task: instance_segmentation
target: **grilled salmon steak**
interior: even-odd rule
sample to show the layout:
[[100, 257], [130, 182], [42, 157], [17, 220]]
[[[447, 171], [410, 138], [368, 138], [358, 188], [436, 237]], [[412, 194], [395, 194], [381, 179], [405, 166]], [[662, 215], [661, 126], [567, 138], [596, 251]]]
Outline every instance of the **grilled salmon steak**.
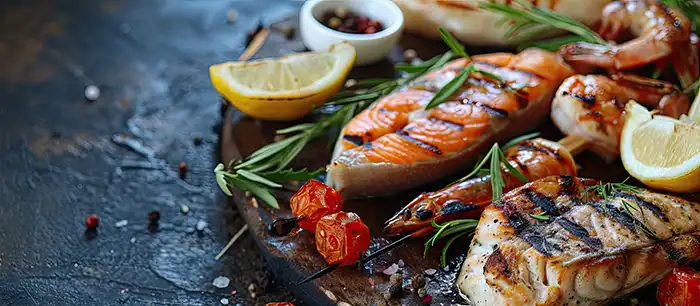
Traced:
[[700, 205], [675, 197], [646, 191], [636, 192], [620, 188], [603, 195], [590, 187], [598, 185], [598, 181], [567, 176], [552, 176], [529, 183], [506, 194], [483, 212], [457, 282], [458, 286], [474, 305], [547, 305], [551, 306], [566, 305], [603, 305], [659, 280], [673, 268], [700, 259]]
[[426, 105], [438, 90], [454, 78], [470, 61], [466, 59], [456, 59], [438, 70], [423, 76], [407, 86], [381, 99], [359, 114], [344, 127], [335, 148], [333, 161], [328, 167], [327, 184], [340, 191], [344, 198], [387, 194], [405, 190], [461, 170], [487, 149], [493, 142], [506, 140], [534, 128], [548, 113], [552, 95], [563, 79], [574, 73], [556, 54], [537, 49], [528, 49], [518, 54], [500, 53], [472, 56], [475, 67], [498, 77], [498, 79], [479, 73], [472, 74], [459, 90], [440, 105], [430, 110], [425, 110]]
[[[491, 204], [492, 198], [492, 190], [491, 177], [488, 175], [481, 177], [469, 179], [463, 182], [449, 186], [438, 191], [423, 193], [402, 209], [388, 221], [384, 231], [390, 235], [398, 235], [412, 233], [416, 236], [422, 236], [432, 233], [434, 229], [430, 222], [434, 219], [438, 223], [464, 218], [478, 218], [485, 207]], [[573, 157], [561, 144], [540, 138], [522, 141], [504, 151], [505, 159], [515, 168], [531, 181], [553, 175], [576, 175], [576, 167]], [[502, 171], [505, 184], [502, 192], [506, 192], [523, 185], [521, 181], [508, 172]]]

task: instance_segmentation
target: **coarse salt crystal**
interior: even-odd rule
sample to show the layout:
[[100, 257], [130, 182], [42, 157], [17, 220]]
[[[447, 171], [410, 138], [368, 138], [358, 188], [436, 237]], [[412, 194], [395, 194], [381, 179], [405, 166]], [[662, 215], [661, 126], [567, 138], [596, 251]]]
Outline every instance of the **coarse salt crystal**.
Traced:
[[181, 213], [184, 214], [189, 214], [187, 213], [191, 210], [190, 209], [187, 205], [183, 204], [182, 204], [180, 208], [181, 208]]
[[230, 283], [230, 279], [226, 277], [222, 276], [218, 276], [220, 277], [217, 277], [213, 280], [212, 285], [218, 288], [224, 288], [228, 287]]
[[88, 85], [85, 89], [84, 96], [85, 94], [85, 98], [91, 101], [94, 101], [98, 99], [100, 95], [100, 90], [97, 86], [93, 85]]
[[204, 230], [207, 226], [208, 225], [206, 221], [202, 220], [199, 220], [196, 224], [195, 228], [196, 228], [197, 231], [204, 231]]
[[400, 259], [398, 261], [398, 266], [400, 267], [404, 267], [405, 265], [404, 261]]
[[425, 274], [430, 276], [434, 275], [437, 271], [436, 269], [427, 269], [423, 272], [425, 272]]
[[223, 298], [220, 300], [221, 304], [226, 305], [230, 304], [229, 303], [229, 300], [227, 298]]
[[392, 275], [398, 272], [399, 267], [398, 265], [394, 263], [389, 267], [384, 270], [383, 273], [387, 275]]
[[121, 220], [117, 222], [116, 221], [115, 226], [118, 228], [124, 227], [128, 225], [128, 221], [126, 220]]

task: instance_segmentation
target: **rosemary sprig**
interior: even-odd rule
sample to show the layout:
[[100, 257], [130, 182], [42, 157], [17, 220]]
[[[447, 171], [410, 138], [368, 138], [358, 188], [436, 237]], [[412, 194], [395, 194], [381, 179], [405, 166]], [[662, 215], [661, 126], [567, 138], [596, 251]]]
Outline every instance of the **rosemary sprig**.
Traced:
[[[454, 93], [458, 91], [467, 80], [472, 73], [478, 73], [502, 83], [502, 80], [494, 74], [489, 72], [477, 69], [473, 62], [470, 62], [467, 66], [462, 69], [459, 74], [440, 89], [433, 97], [425, 107], [426, 110], [433, 108], [447, 101]], [[439, 28], [440, 35], [445, 44], [451, 49], [454, 54], [471, 61], [470, 57], [466, 52], [464, 46], [450, 33], [442, 28]]]
[[[606, 203], [603, 203], [603, 214], [607, 215], [607, 202], [616, 194], [621, 193], [636, 194], [640, 193], [644, 190], [638, 187], [626, 184], [629, 179], [629, 177], [619, 183], [605, 183], [599, 182], [599, 184], [586, 188], [583, 192], [585, 194], [584, 198], [587, 203], [588, 199], [588, 193], [592, 191], [602, 196]], [[642, 221], [636, 220], [635, 225], [637, 226], [648, 235], [658, 239], [658, 235], [646, 224], [646, 216], [643, 209], [638, 204], [634, 203], [627, 199], [618, 197], [622, 204], [622, 208], [631, 216], [634, 218], [633, 211], [638, 211], [642, 216]]]
[[450, 221], [438, 225], [433, 218], [431, 222], [436, 231], [434, 235], [424, 244], [424, 257], [426, 256], [429, 248], [435, 245], [436, 242], [445, 238], [450, 237], [443, 248], [441, 254], [441, 262], [442, 266], [446, 266], [446, 262], [447, 252], [452, 243], [457, 239], [465, 235], [473, 235], [475, 229], [478, 224], [478, 220], [472, 219], [462, 219]]
[[453, 184], [458, 184], [478, 174], [482, 174], [486, 172], [483, 168], [487, 161], [490, 161], [488, 172], [491, 178], [492, 194], [492, 200], [495, 201], [499, 199], [502, 195], [502, 191], [505, 186], [505, 182], [503, 179], [502, 170], [514, 176], [523, 183], [527, 183], [528, 179], [518, 170], [511, 165], [510, 164], [505, 157], [503, 151], [522, 141], [536, 137], [540, 134], [538, 133], [531, 133], [513, 139], [505, 144], [502, 149], [496, 142], [484, 157], [476, 165], [472, 172], [452, 183]]
[[549, 220], [550, 218], [551, 217], [547, 214], [543, 212], [544, 213], [534, 214], [530, 214], [531, 217], [538, 220], [545, 221]]
[[[554, 29], [564, 30], [577, 36], [582, 41], [598, 44], [605, 44], [606, 42], [595, 32], [583, 24], [569, 17], [545, 9], [541, 9], [527, 2], [519, 0], [515, 2], [521, 7], [519, 8], [497, 3], [485, 2], [480, 3], [480, 8], [495, 12], [502, 14], [506, 18], [503, 22], [509, 22], [511, 25], [506, 34], [511, 37], [519, 36], [517, 38], [527, 41], [537, 37], [541, 35], [545, 32]], [[549, 45], [551, 48], [551, 41]]]
[[307, 180], [316, 177], [324, 172], [323, 168], [312, 171], [306, 169], [294, 170], [288, 168], [289, 163], [299, 154], [308, 143], [318, 138], [331, 130], [340, 131], [354, 116], [378, 99], [411, 82], [425, 73], [436, 70], [455, 57], [451, 52], [446, 52], [421, 64], [396, 66], [398, 70], [412, 71], [399, 79], [376, 79], [362, 80], [346, 90], [339, 93], [323, 106], [335, 107], [331, 113], [322, 117], [316, 122], [300, 124], [276, 131], [280, 135], [287, 135], [285, 139], [267, 145], [254, 152], [244, 160], [232, 163], [227, 168], [222, 164], [217, 165], [214, 171], [217, 184], [226, 195], [232, 195], [229, 187], [249, 192], [258, 197], [273, 208], [279, 208], [279, 204], [273, 195], [271, 189], [280, 188], [282, 182], [293, 180]]

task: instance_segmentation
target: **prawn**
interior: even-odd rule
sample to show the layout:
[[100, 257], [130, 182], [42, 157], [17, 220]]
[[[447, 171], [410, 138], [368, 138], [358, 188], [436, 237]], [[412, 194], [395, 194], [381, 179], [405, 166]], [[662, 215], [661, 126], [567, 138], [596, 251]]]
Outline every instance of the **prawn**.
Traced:
[[700, 64], [698, 57], [697, 48], [690, 38], [692, 34], [690, 21], [682, 14], [653, 0], [623, 0], [610, 3], [603, 9], [602, 24], [598, 31], [602, 38], [613, 41], [618, 41], [625, 34], [629, 33], [637, 38], [618, 45], [612, 44], [603, 45], [581, 42], [562, 46], [560, 53], [565, 60], [574, 66], [590, 65], [616, 71], [627, 70], [662, 60], [669, 60], [676, 71], [683, 86], [687, 87], [695, 81], [700, 74]]

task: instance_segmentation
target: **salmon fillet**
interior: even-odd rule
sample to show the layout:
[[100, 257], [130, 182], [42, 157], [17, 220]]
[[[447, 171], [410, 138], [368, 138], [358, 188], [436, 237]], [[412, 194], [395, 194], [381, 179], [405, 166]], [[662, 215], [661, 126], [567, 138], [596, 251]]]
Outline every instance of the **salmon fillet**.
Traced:
[[498, 53], [476, 56], [472, 58], [477, 69], [496, 75], [500, 80], [492, 79], [477, 73], [471, 75], [461, 88], [444, 103], [430, 110], [424, 108], [437, 91], [459, 74], [460, 70], [472, 63], [466, 59], [454, 60], [438, 70], [425, 75], [406, 87], [381, 99], [359, 114], [345, 126], [335, 147], [333, 160], [328, 167], [327, 184], [339, 190], [345, 198], [388, 194], [408, 189], [458, 171], [471, 163], [478, 154], [482, 153], [495, 141], [504, 141], [533, 128], [548, 115], [552, 95], [564, 78], [573, 74], [572, 70], [553, 53], [536, 49], [528, 49], [518, 54]]
[[[457, 282], [458, 286], [474, 305], [526, 306], [531, 305], [575, 305], [584, 306], [603, 305], [659, 280], [673, 268], [700, 259], [700, 205], [676, 197], [645, 191], [639, 193], [615, 192], [606, 198], [587, 187], [597, 185], [598, 181], [567, 176], [551, 176], [525, 185], [506, 194], [491, 206], [487, 207], [482, 215]], [[534, 214], [544, 214], [548, 219], [534, 218]]]

